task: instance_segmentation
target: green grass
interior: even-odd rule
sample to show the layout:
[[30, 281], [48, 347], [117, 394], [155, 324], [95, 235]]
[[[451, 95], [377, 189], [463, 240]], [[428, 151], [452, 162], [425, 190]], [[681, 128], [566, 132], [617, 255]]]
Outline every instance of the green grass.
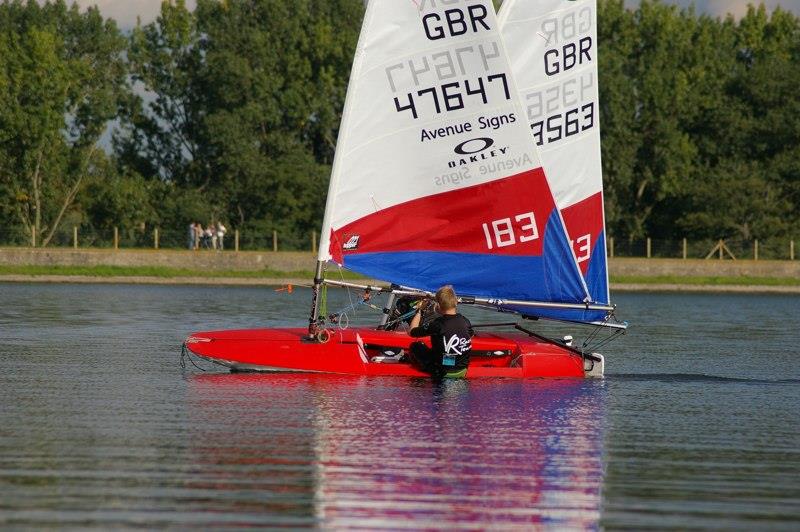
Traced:
[[792, 278], [755, 277], [745, 276], [678, 276], [674, 275], [652, 276], [618, 276], [612, 275], [610, 279], [612, 283], [623, 284], [666, 284], [689, 285], [721, 285], [752, 286], [756, 285], [763, 286], [800, 286], [800, 279]]
[[[313, 280], [313, 271], [280, 271], [269, 269], [250, 271], [224, 271], [154, 266], [70, 266], [0, 265], [0, 275], [39, 275], [91, 276], [102, 277], [135, 276], [169, 278], [192, 277], [213, 277], [236, 278], [271, 279], [289, 278]], [[348, 271], [343, 271], [344, 279], [363, 279], [364, 277]]]
[[[66, 266], [0, 265], [0, 275], [51, 275], [113, 277], [125, 276], [171, 278], [192, 277], [219, 277], [230, 278], [275, 279], [290, 278], [312, 280], [313, 271], [282, 271], [267, 269], [252, 271], [221, 271], [153, 266]], [[619, 284], [637, 284], [724, 285], [800, 286], [800, 279], [795, 278], [700, 276], [689, 277], [679, 276], [619, 276], [611, 275], [611, 282]], [[343, 278], [353, 280], [366, 278], [350, 271], [343, 271]], [[340, 274], [331, 272], [327, 277], [338, 278]]]

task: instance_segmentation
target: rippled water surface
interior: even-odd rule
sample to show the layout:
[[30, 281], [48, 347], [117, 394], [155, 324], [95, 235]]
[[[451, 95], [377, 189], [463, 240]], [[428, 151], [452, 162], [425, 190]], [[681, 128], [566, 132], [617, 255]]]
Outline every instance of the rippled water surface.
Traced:
[[[179, 345], [188, 332], [206, 329], [303, 324], [310, 299], [307, 292], [279, 293], [267, 288], [231, 288], [0, 284], [0, 525], [8, 527], [251, 527], [260, 525], [341, 528], [643, 528], [797, 529], [800, 525], [800, 301], [796, 296], [623, 294], [616, 298], [622, 315], [633, 323], [628, 335], [604, 348], [608, 376], [602, 380], [483, 380], [434, 383], [421, 379], [286, 375], [229, 374], [200, 363], [182, 370], [178, 363]], [[339, 293], [329, 307], [348, 304], [346, 295]], [[375, 316], [361, 310], [352, 323]]]

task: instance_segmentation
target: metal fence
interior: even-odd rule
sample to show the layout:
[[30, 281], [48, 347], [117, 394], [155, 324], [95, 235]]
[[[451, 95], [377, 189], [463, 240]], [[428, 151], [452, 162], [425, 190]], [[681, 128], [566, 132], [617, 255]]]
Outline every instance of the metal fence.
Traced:
[[[795, 260], [797, 255], [794, 239], [745, 240], [741, 239], [706, 240], [627, 239], [610, 237], [607, 244], [607, 252], [609, 257], [636, 258], [710, 259], [747, 260]], [[171, 229], [112, 228], [105, 230], [77, 227], [60, 227], [47, 244], [47, 248], [152, 249], [189, 249], [189, 238], [187, 229]], [[249, 251], [316, 251], [318, 235], [315, 230], [306, 235], [288, 234], [281, 235], [278, 231], [266, 232], [244, 231], [232, 228], [219, 243], [216, 239], [198, 242], [198, 250]], [[42, 237], [20, 229], [0, 232], [0, 246], [13, 247], [42, 247]]]
[[698, 240], [681, 239], [677, 240], [669, 240], [645, 238], [641, 239], [618, 239], [611, 237], [608, 242], [608, 253], [610, 257], [637, 258], [707, 259], [738, 260], [795, 260], [797, 255], [796, 251], [795, 240], [791, 239], [747, 240], [742, 239]]
[[[102, 230], [74, 227], [60, 227], [47, 243], [43, 241], [48, 235], [38, 235], [22, 229], [0, 232], [0, 246], [6, 247], [96, 249], [192, 249], [188, 229], [176, 230], [156, 228], [148, 229], [112, 228]], [[246, 251], [316, 251], [318, 236], [316, 231], [309, 232], [308, 235], [282, 234], [277, 231], [263, 233], [233, 229], [228, 231], [220, 241], [215, 234], [212, 238], [199, 240], [195, 247], [200, 250]]]

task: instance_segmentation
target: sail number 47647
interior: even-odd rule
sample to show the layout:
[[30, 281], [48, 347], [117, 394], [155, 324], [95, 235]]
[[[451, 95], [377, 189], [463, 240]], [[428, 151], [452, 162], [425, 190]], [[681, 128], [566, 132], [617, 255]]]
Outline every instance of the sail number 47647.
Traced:
[[418, 106], [423, 100], [432, 102], [436, 114], [440, 114], [444, 111], [456, 111], [465, 108], [465, 98], [469, 96], [477, 96], [484, 104], [488, 104], [490, 99], [489, 89], [495, 84], [501, 87], [504, 100], [511, 99], [509, 86], [505, 73], [494, 74], [485, 77], [479, 77], [471, 83], [468, 79], [463, 81], [463, 87], [461, 82], [457, 81], [406, 93], [407, 103], [400, 101], [398, 97], [394, 97], [394, 101], [397, 112], [410, 111], [415, 120], [419, 117]]
[[488, 250], [510, 246], [518, 243], [523, 243], [535, 240], [539, 238], [538, 230], [533, 212], [528, 212], [514, 216], [491, 221], [482, 225]]

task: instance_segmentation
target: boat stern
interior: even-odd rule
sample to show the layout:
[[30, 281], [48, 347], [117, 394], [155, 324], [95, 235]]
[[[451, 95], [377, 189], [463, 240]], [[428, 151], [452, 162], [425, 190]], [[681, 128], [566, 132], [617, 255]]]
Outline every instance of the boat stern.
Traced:
[[584, 358], [584, 373], [587, 378], [602, 378], [604, 375], [604, 356], [598, 353], [589, 353]]

